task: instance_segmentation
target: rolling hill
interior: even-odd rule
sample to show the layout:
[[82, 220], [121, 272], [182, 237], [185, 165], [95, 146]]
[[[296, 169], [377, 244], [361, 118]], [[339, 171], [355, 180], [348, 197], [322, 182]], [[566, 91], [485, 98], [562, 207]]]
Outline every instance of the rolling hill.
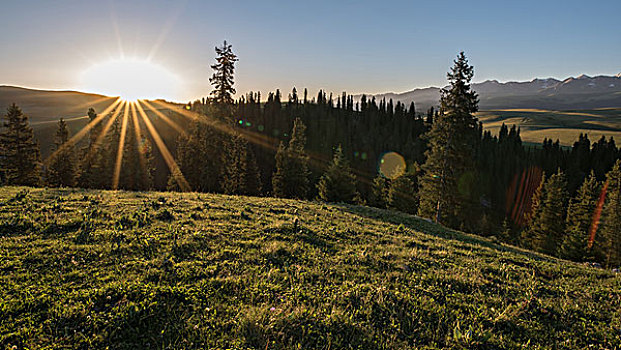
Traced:
[[372, 208], [290, 200], [187, 193], [139, 193], [69, 189], [42, 189], [3, 187], [0, 193], [0, 346], [4, 348], [136, 349], [141, 348], [320, 349], [474, 349], [583, 349], [587, 348], [612, 349], [621, 347], [621, 275], [608, 271], [533, 253], [489, 239], [452, 231], [413, 216]]
[[476, 114], [486, 129], [496, 135], [502, 124], [520, 126], [522, 140], [529, 143], [541, 143], [544, 138], [559, 140], [562, 145], [571, 146], [579, 137], [580, 133], [586, 133], [592, 142], [596, 141], [603, 136], [607, 138], [612, 137], [617, 141], [621, 140], [621, 108], [604, 108], [589, 110], [566, 110], [562, 111], [533, 109], [506, 109], [483, 111]]
[[[0, 86], [0, 113], [4, 114], [8, 106], [15, 102], [28, 117], [41, 148], [42, 159], [46, 159], [52, 152], [54, 146], [53, 142], [58, 120], [62, 117], [66, 120], [70, 135], [74, 135], [88, 123], [87, 111], [91, 106], [98, 112], [103, 111], [115, 101], [117, 97], [110, 97], [73, 91], [53, 91], [37, 90], [6, 86]], [[179, 133], [152, 110], [145, 108], [145, 112], [160, 135], [165, 145], [174, 153], [176, 139]], [[161, 169], [167, 169], [165, 162], [157, 147], [153, 147], [155, 167], [160, 170], [155, 172], [154, 181], [157, 187], [164, 188], [166, 184], [168, 173]], [[182, 127], [188, 126], [189, 119], [176, 111], [177, 105], [169, 104], [169, 109], [157, 104], [151, 104], [161, 113], [165, 114], [169, 118]], [[145, 133], [153, 145], [155, 144], [151, 134]], [[144, 131], [146, 127], [142, 125]]]

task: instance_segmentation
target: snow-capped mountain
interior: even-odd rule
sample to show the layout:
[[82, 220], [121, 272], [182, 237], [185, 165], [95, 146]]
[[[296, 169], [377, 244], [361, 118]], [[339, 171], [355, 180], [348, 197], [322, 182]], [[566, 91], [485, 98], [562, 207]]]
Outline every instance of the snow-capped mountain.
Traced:
[[[492, 109], [523, 108], [562, 109], [579, 109], [621, 107], [621, 73], [614, 76], [596, 76], [592, 77], [584, 74], [562, 80], [552, 78], [540, 79], [539, 78], [523, 82], [508, 82], [502, 83], [495, 80], [489, 80], [479, 83], [474, 83], [473, 88], [479, 95], [481, 110]], [[422, 111], [439, 104], [440, 88], [430, 87], [431, 88], [417, 89], [402, 93], [390, 93], [373, 95], [378, 100], [384, 98], [402, 102], [408, 104], [414, 100], [418, 110]], [[354, 96], [358, 99], [361, 95]]]

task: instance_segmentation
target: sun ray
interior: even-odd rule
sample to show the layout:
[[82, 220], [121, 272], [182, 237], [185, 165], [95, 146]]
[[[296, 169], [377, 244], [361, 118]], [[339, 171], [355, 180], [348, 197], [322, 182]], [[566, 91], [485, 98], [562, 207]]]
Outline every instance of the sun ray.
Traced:
[[[155, 100], [152, 103], [164, 108], [173, 110], [191, 120], [205, 123], [219, 131], [232, 135], [240, 135], [249, 142], [261, 147], [275, 151], [277, 151], [280, 140], [267, 135], [258, 133], [248, 130], [235, 128], [225, 123], [214, 118], [185, 109], [166, 102]], [[309, 159], [309, 165], [315, 168], [325, 170], [332, 161], [332, 156], [328, 157], [312, 152], [307, 152]], [[368, 185], [372, 185], [372, 181], [366, 179], [374, 175], [361, 172], [361, 171], [354, 169], [354, 173], [358, 176], [359, 181]]]
[[140, 104], [136, 104], [136, 108], [140, 115], [156, 145], [160, 151], [172, 175], [175, 179], [179, 185], [182, 191], [190, 191], [191, 189], [187, 181], [181, 172], [180, 168], [175, 161], [174, 158], [163, 141], [161, 137], [151, 122], [148, 118], [145, 112], [142, 108]]
[[181, 13], [185, 10], [186, 6], [185, 4], [179, 4], [176, 2], [174, 2], [178, 4], [175, 12], [172, 15], [166, 22], [162, 28], [161, 32], [151, 50], [148, 56], [148, 60], [150, 60], [155, 56], [163, 42], [165, 41], [172, 28], [173, 28], [179, 17]]
[[[159, 105], [161, 107], [173, 110], [178, 113], [193, 121], [197, 121], [202, 123], [206, 123], [217, 130], [232, 135], [240, 135], [249, 142], [273, 151], [277, 151], [280, 140], [267, 135], [254, 132], [249, 130], [237, 129], [223, 122], [211, 117], [181, 108], [172, 104], [156, 100], [152, 103]], [[331, 162], [333, 158], [310, 152], [307, 152], [310, 165], [320, 169], [325, 169]], [[368, 174], [363, 174], [358, 171], [354, 171], [357, 175], [361, 176], [360, 181], [365, 182], [365, 176]]]
[[114, 101], [117, 97], [103, 96], [102, 97], [95, 100], [82, 103], [74, 107], [76, 109], [84, 109], [89, 107], [93, 107], [98, 104], [110, 100]]
[[[242, 134], [240, 135], [250, 142], [269, 149], [276, 150], [277, 148], [277, 142], [273, 139], [262, 134], [257, 134], [251, 131], [240, 129], [236, 129], [220, 121], [206, 115], [202, 115], [176, 106], [159, 101], [152, 101], [153, 103], [165, 108], [173, 110], [178, 113], [193, 121], [197, 121], [207, 123], [212, 127], [219, 131], [232, 135]], [[273, 142], [269, 142], [270, 139]]]
[[[58, 123], [58, 120], [49, 120], [45, 121], [31, 122], [30, 125], [36, 125], [51, 124]], [[85, 116], [73, 117], [68, 118], [64, 118], [62, 119], [66, 122], [69, 122], [78, 120], [83, 119], [87, 119], [88, 117], [86, 114]]]
[[123, 57], [125, 56], [123, 48], [122, 41], [118, 24], [115, 16], [116, 14], [115, 8], [113, 3], [111, 1], [110, 4], [110, 17], [117, 41], [118, 48], [120, 56]]
[[[140, 150], [141, 143], [142, 139], [142, 134], [140, 124], [137, 115], [135, 103], [131, 104], [131, 115], [133, 123], [137, 149]], [[147, 161], [143, 152], [139, 150], [139, 163], [142, 174], [146, 174], [147, 170]]]
[[158, 110], [153, 106], [145, 100], [139, 100], [136, 102], [143, 104], [152, 111], [159, 117], [161, 118], [169, 125], [178, 132], [184, 135], [186, 134], [186, 131], [174, 121], [164, 114]]
[[71, 147], [78, 143], [91, 129], [102, 121], [108, 113], [109, 113], [121, 103], [121, 99], [117, 98], [116, 100], [101, 113], [91, 122], [90, 122], [85, 126], [66, 142], [49, 156], [45, 161], [45, 163], [49, 162], [54, 156], [68, 147]]
[[119, 184], [122, 161], [124, 150], [126, 133], [127, 129], [129, 107], [126, 102], [124, 110], [120, 136], [117, 153], [116, 161], [114, 171], [114, 175], [112, 189], [115, 190], [117, 189]]
[[123, 101], [114, 112], [110, 117], [104, 126], [104, 127], [98, 135], [95, 141], [94, 146], [91, 151], [96, 152], [103, 141], [108, 132], [123, 109], [127, 110], [128, 104], [126, 101]]

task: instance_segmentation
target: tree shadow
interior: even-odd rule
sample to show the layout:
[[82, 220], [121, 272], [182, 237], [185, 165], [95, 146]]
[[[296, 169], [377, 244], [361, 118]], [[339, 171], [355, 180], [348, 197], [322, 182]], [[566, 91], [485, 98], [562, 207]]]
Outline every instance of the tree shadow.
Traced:
[[358, 216], [381, 221], [396, 225], [402, 225], [407, 228], [421, 233], [445, 239], [449, 239], [482, 247], [488, 248], [502, 252], [507, 252], [523, 256], [537, 261], [550, 262], [556, 261], [556, 258], [550, 257], [510, 245], [498, 243], [489, 238], [466, 233], [451, 229], [417, 216], [389, 210], [363, 206], [339, 203], [331, 205], [347, 212]]

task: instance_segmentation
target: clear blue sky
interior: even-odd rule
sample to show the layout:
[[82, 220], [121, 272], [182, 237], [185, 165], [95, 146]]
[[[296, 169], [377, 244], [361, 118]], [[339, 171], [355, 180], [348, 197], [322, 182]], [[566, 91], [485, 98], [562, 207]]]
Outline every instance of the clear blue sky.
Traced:
[[417, 87], [442, 86], [451, 61], [460, 50], [464, 50], [475, 68], [475, 80], [529, 80], [536, 77], [564, 78], [581, 74], [618, 74], [621, 70], [621, 0], [577, 1], [441, 1], [240, 1], [103, 0], [97, 1], [58, 0], [52, 1], [4, 0], [0, 6], [0, 83], [51, 89], [77, 89], [80, 73], [95, 63], [119, 56], [122, 50], [126, 56], [147, 57], [178, 75], [183, 80], [183, 89], [174, 99], [189, 100], [209, 93], [209, 65], [213, 62], [215, 46], [227, 39], [239, 57], [236, 79], [238, 93], [261, 90], [264, 94], [279, 87], [286, 95], [294, 85], [300, 90], [307, 86], [312, 94], [320, 88], [335, 92], [401, 92]]

